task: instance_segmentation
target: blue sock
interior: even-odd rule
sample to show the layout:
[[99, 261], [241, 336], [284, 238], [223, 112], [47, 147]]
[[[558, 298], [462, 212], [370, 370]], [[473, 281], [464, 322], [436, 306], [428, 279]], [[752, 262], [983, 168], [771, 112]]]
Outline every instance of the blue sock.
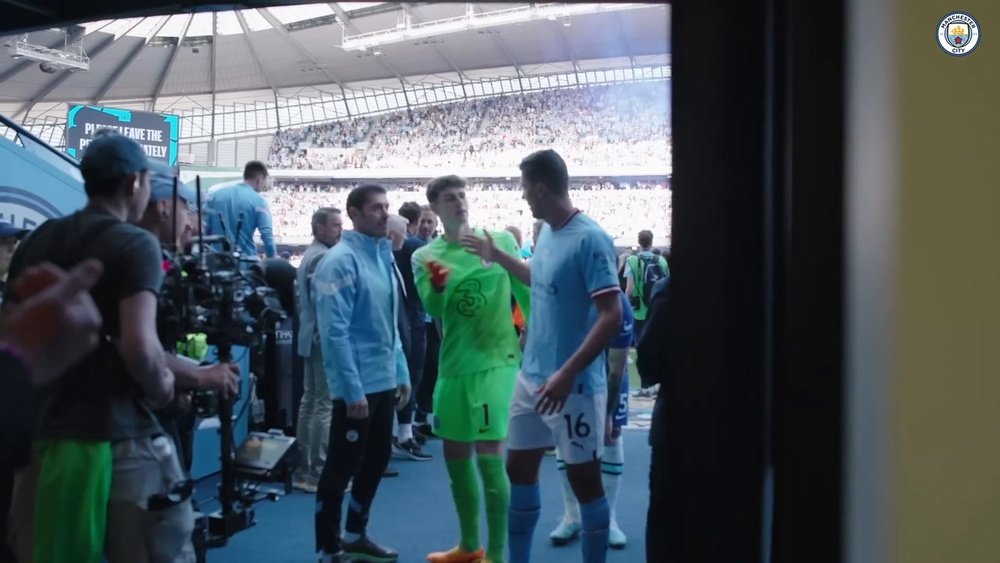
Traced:
[[593, 501], [585, 504], [580, 503], [580, 511], [582, 524], [581, 543], [584, 563], [605, 563], [608, 546], [610, 516], [609, 507], [606, 496]]
[[[510, 563], [528, 563], [530, 559], [530, 551], [533, 532], [540, 515], [540, 490], [538, 484], [530, 485], [519, 485], [511, 483], [511, 497], [509, 513], [509, 543]], [[605, 544], [607, 540], [607, 524], [605, 524]]]

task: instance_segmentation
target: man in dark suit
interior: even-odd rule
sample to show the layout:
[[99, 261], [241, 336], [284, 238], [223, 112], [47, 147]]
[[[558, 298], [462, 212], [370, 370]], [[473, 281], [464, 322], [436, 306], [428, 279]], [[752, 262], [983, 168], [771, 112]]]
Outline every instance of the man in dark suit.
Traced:
[[[425, 243], [419, 239], [408, 235], [408, 220], [401, 215], [391, 215], [388, 221], [389, 236], [393, 244], [393, 251], [403, 307], [399, 309], [400, 333], [410, 372], [411, 388], [415, 389], [419, 386], [425, 357], [426, 343], [424, 312], [414, 284], [412, 268], [410, 259], [414, 251]], [[415, 392], [405, 407], [398, 412], [397, 417], [398, 428], [396, 437], [393, 442], [393, 452], [395, 457], [417, 461], [426, 461], [432, 459], [431, 455], [423, 452], [413, 429], [413, 423], [417, 402]]]

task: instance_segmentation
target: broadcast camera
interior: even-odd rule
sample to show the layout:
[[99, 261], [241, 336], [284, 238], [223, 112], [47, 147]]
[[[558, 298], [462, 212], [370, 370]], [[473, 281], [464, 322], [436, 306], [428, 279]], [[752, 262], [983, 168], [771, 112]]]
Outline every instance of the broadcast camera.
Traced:
[[[215, 345], [218, 362], [230, 362], [232, 346], [258, 347], [277, 322], [287, 317], [277, 293], [267, 285], [261, 272], [254, 267], [242, 268], [241, 260], [230, 242], [223, 236], [205, 236], [200, 235], [179, 252], [169, 253], [164, 263], [165, 275], [160, 296], [158, 319], [158, 331], [165, 345], [171, 348], [191, 333], [203, 333], [208, 345]], [[253, 524], [253, 512], [249, 507], [254, 500], [244, 492], [245, 486], [237, 481], [243, 447], [237, 454], [233, 434], [233, 402], [223, 400], [213, 391], [200, 390], [193, 395], [193, 407], [200, 418], [210, 418], [217, 415], [219, 419], [222, 476], [219, 497], [222, 509], [210, 517], [208, 527], [217, 545], [223, 545], [228, 537]], [[198, 224], [202, 224], [200, 176], [196, 181]], [[286, 459], [295, 440], [285, 439], [282, 459]], [[177, 190], [175, 177], [174, 217], [176, 217]]]

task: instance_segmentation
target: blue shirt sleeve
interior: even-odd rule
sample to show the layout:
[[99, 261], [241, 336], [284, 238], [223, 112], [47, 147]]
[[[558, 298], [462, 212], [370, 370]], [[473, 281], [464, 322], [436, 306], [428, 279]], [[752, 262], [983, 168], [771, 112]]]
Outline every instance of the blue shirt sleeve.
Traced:
[[632, 346], [634, 326], [634, 315], [628, 299], [624, 292], [619, 291], [622, 309], [622, 323], [620, 333], [612, 342], [610, 348], [615, 349], [626, 349]]
[[358, 276], [357, 270], [350, 256], [335, 255], [322, 259], [313, 276], [313, 293], [325, 373], [331, 388], [343, 388], [347, 404], [360, 402], [365, 396], [351, 341], [350, 328], [358, 293], [356, 284]]
[[615, 266], [617, 262], [613, 244], [609, 236], [601, 231], [593, 230], [586, 233], [582, 239], [578, 257], [579, 268], [585, 277], [586, 287], [591, 296], [611, 290], [619, 290], [619, 283]]
[[258, 195], [258, 200], [255, 205], [256, 213], [256, 220], [257, 228], [261, 235], [266, 257], [270, 258], [276, 256], [276, 248], [273, 237], [272, 225], [272, 221], [267, 202], [264, 198]]

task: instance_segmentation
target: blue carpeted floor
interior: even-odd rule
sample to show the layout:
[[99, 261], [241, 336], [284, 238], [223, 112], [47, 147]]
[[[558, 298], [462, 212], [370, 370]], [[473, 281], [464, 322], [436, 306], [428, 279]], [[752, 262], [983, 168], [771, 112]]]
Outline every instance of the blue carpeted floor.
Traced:
[[[401, 552], [400, 563], [421, 563], [428, 552], [449, 548], [457, 543], [458, 529], [445, 467], [441, 460], [441, 441], [431, 440], [425, 449], [436, 457], [428, 462], [392, 460], [390, 465], [401, 472], [400, 477], [383, 480], [372, 510], [369, 534], [375, 539]], [[213, 563], [226, 562], [308, 563], [315, 561], [313, 524], [314, 496], [296, 491], [274, 503], [256, 504], [257, 526], [233, 536], [226, 547], [209, 550], [207, 560]], [[640, 563], [645, 561], [644, 538], [648, 493], [649, 450], [646, 431], [626, 430], [626, 465], [618, 502], [618, 523], [628, 537], [628, 546], [622, 551], [611, 550], [607, 561], [619, 563]], [[535, 534], [533, 561], [544, 563], [581, 561], [579, 541], [558, 549], [551, 545], [547, 537], [562, 513], [561, 491], [553, 457], [546, 456], [542, 469], [542, 514]], [[215, 489], [215, 478], [199, 482], [197, 498], [209, 497]], [[217, 509], [217, 502], [204, 502], [203, 509], [209, 511]], [[486, 532], [484, 519], [481, 531], [485, 542]]]

